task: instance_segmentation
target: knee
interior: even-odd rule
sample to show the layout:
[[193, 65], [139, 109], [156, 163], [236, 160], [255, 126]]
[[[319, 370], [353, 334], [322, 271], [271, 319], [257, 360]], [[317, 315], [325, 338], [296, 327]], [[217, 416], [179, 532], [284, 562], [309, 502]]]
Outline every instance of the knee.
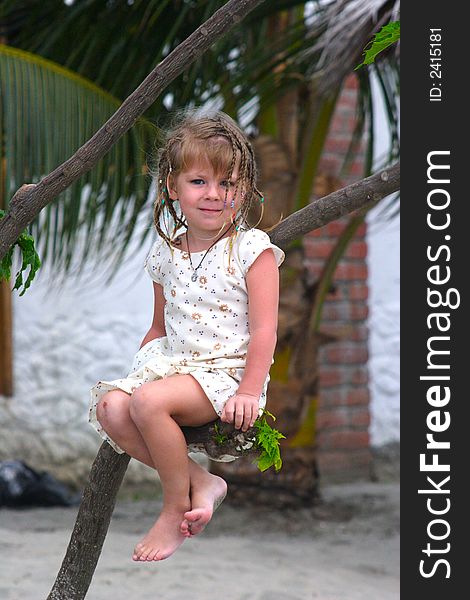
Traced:
[[156, 413], [162, 408], [161, 404], [156, 396], [155, 391], [156, 390], [150, 391], [145, 384], [144, 384], [133, 392], [130, 398], [129, 412], [132, 420], [138, 425], [145, 424], [149, 418], [155, 417]]
[[113, 430], [115, 425], [119, 425], [125, 417], [129, 418], [129, 402], [128, 397], [120, 393], [113, 392], [109, 392], [102, 397], [98, 403], [96, 409], [96, 416], [98, 421], [108, 434], [112, 428]]

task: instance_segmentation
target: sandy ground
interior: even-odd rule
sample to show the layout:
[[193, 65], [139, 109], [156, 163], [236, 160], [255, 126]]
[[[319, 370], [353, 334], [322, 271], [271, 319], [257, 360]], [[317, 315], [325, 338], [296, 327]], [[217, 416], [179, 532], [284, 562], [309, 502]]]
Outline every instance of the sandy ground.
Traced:
[[[397, 600], [399, 596], [399, 484], [392, 482], [369, 482], [329, 486], [323, 489], [321, 503], [310, 509], [282, 511], [235, 508], [224, 502], [203, 534], [187, 541], [172, 557], [159, 563], [142, 564], [133, 562], [130, 557], [134, 545], [152, 523], [159, 508], [159, 500], [118, 501], [109, 531], [87, 600], [272, 600]], [[76, 515], [76, 507], [20, 510], [0, 509], [0, 600], [41, 600], [46, 598], [62, 561]]]

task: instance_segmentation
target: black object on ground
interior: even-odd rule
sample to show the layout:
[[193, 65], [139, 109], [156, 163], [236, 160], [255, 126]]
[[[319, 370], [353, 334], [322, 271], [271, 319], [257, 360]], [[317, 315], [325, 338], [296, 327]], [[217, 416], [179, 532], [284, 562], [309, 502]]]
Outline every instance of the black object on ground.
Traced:
[[80, 504], [81, 493], [77, 494], [72, 492], [64, 485], [47, 472], [38, 472], [19, 460], [0, 461], [0, 506], [13, 508], [26, 507], [33, 507], [71, 506]]

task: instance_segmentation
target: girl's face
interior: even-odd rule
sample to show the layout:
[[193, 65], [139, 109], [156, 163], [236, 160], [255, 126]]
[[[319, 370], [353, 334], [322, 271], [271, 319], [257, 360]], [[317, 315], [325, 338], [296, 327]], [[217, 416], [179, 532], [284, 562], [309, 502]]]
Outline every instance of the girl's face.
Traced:
[[[216, 232], [222, 228], [224, 223], [230, 224], [232, 214], [235, 215], [239, 208], [241, 202], [239, 197], [233, 198], [238, 176], [238, 167], [235, 167], [230, 180], [215, 173], [210, 165], [205, 165], [196, 165], [185, 171], [180, 172], [175, 179], [173, 186], [170, 181], [168, 187], [170, 194], [170, 198], [179, 200], [182, 212], [186, 218], [189, 228], [195, 233], [208, 234]], [[234, 198], [234, 207], [232, 209], [231, 204]]]

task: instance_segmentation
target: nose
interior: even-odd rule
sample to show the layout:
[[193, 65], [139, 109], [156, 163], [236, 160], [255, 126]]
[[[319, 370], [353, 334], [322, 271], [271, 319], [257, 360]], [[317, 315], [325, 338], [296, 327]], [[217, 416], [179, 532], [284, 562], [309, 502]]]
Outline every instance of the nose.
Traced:
[[219, 200], [221, 196], [220, 195], [220, 191], [219, 187], [217, 183], [209, 182], [207, 186], [206, 193], [207, 197], [210, 199]]

